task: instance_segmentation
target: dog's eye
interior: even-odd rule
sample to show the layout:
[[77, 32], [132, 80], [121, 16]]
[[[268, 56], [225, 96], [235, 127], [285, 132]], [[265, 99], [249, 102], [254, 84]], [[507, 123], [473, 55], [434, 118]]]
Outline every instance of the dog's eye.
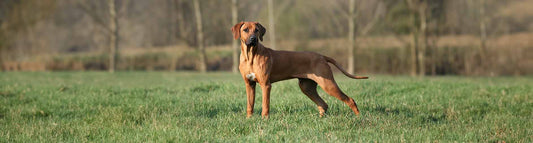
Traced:
[[258, 29], [254, 29], [256, 30], [253, 32], [257, 33], [258, 31]]
[[248, 29], [245, 29], [242, 31], [247, 32], [248, 32]]

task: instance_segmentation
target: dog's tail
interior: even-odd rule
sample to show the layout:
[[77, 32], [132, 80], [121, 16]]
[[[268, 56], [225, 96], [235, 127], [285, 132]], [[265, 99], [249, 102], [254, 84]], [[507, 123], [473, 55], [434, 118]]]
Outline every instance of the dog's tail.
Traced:
[[336, 66], [342, 73], [351, 78], [356, 79], [368, 79], [368, 77], [364, 76], [356, 76], [351, 74], [347, 72], [341, 67], [338, 64], [335, 60], [329, 57], [325, 56], [323, 56], [326, 60], [328, 62]]

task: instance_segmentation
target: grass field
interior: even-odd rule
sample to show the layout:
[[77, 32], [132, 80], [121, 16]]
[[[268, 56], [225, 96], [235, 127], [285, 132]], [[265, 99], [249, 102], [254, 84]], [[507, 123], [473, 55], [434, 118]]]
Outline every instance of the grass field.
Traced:
[[301, 93], [296, 80], [285, 81], [274, 84], [272, 90], [270, 119], [266, 120], [260, 118], [261, 101], [260, 90], [257, 94], [254, 118], [245, 119], [245, 89], [240, 76], [227, 73], [217, 73], [199, 74], [194, 73], [136, 72], [123, 72], [112, 74], [101, 72], [64, 72], [20, 73], [0, 72], [0, 142], [164, 142], [203, 142], [207, 141], [224, 142], [267, 142], [274, 141], [307, 142], [325, 141], [330, 142], [367, 142], [371, 141], [386, 142], [414, 141], [431, 142], [435, 141], [482, 142], [504, 141], [509, 142], [533, 142], [533, 77], [457, 77], [453, 76], [439, 77], [415, 78], [396, 76], [373, 76], [368, 80], [352, 80], [340, 75], [335, 76], [341, 89], [356, 101], [362, 114], [358, 117], [343, 103], [319, 90], [319, 93], [330, 106], [327, 116], [320, 119], [315, 104]]

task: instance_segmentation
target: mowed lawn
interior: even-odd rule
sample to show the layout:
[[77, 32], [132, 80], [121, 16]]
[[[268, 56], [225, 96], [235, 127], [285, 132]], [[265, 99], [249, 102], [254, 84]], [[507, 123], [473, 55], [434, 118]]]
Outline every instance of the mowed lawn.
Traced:
[[258, 87], [254, 117], [247, 120], [245, 116], [246, 100], [244, 84], [239, 75], [228, 73], [209, 73], [205, 74], [181, 72], [120, 72], [113, 74], [102, 72], [50, 72], [20, 73], [2, 72], [0, 76], [0, 142], [170, 142], [269, 142], [273, 141], [304, 142], [403, 142], [431, 142], [435, 141], [482, 142], [504, 141], [509, 142], [533, 142], [533, 77], [464, 77], [454, 76], [415, 78], [404, 76], [373, 76], [367, 80], [354, 80], [341, 75], [336, 75], [336, 79], [342, 90], [356, 101], [362, 114], [357, 116], [342, 102], [326, 94], [319, 88], [319, 93], [330, 106], [327, 116], [321, 118], [314, 103], [301, 93], [296, 79], [275, 83], [272, 89], [270, 119], [262, 119], [260, 115], [261, 107], [261, 93]]

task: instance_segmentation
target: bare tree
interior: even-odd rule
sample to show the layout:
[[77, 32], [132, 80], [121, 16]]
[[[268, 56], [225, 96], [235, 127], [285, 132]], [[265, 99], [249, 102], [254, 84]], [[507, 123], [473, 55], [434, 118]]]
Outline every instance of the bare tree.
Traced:
[[480, 23], [479, 27], [480, 29], [480, 49], [479, 54], [480, 52], [480, 57], [481, 67], [484, 68], [485, 64], [484, 59], [485, 61], [486, 43], [487, 38], [486, 21], [486, 13], [485, 15], [486, 0], [479, 0], [479, 5]]
[[412, 22], [411, 31], [412, 42], [411, 47], [411, 60], [412, 64], [411, 73], [412, 76], [417, 75], [417, 71], [419, 76], [425, 76], [425, 59], [427, 40], [426, 36], [427, 28], [427, 14], [426, 16], [428, 6], [426, 0], [406, 0], [406, 2], [411, 14], [411, 18]]
[[[176, 34], [177, 32], [177, 27], [179, 20], [178, 22], [176, 14], [179, 12], [176, 12], [178, 5], [176, 0], [168, 0], [167, 5], [169, 8], [168, 15], [171, 20], [169, 21], [171, 21], [168, 26], [169, 37], [172, 44], [175, 44], [178, 37]], [[171, 59], [170, 63], [169, 68], [168, 70], [172, 72], [172, 71], [176, 70], [176, 66], [178, 57], [177, 54], [171, 54]]]
[[[107, 0], [107, 7], [108, 11], [107, 15], [102, 15], [98, 13], [98, 9], [94, 6], [88, 3], [92, 1], [87, 1], [77, 0], [77, 5], [87, 14], [91, 17], [91, 19], [101, 26], [109, 37], [109, 64], [108, 71], [112, 73], [115, 71], [117, 63], [119, 52], [118, 52], [120, 40], [120, 25], [118, 22], [119, 18], [116, 3], [118, 2], [115, 0]], [[129, 0], [124, 0], [122, 3], [122, 8], [119, 12], [125, 13]], [[108, 20], [105, 20], [105, 16], [109, 18]]]
[[116, 67], [116, 62], [118, 55], [118, 51], [117, 53], [119, 40], [119, 35], [118, 18], [116, 13], [117, 13], [115, 5], [116, 0], [108, 0], [109, 16], [109, 29], [111, 33], [110, 36], [110, 43], [109, 64], [109, 72], [113, 73], [115, 71]]
[[15, 46], [15, 40], [22, 37], [25, 44], [39, 43], [39, 38], [34, 38], [35, 32], [33, 32], [33, 27], [38, 23], [46, 20], [53, 14], [56, 9], [56, 0], [25, 1], [8, 0], [0, 1], [0, 66], [5, 61], [16, 60], [25, 56], [26, 55], [30, 56], [38, 54], [42, 54], [49, 49], [43, 48], [36, 48], [36, 46], [27, 46], [19, 47]]
[[[377, 6], [375, 9], [375, 11], [373, 11], [374, 15], [372, 15], [372, 19], [367, 23], [361, 28], [363, 29], [359, 30], [358, 34], [362, 36], [366, 36], [375, 26], [379, 19], [379, 18], [385, 14], [385, 6], [382, 0], [377, 0]], [[362, 26], [363, 26], [362, 24], [357, 24]]]
[[417, 11], [419, 16], [419, 21], [420, 25], [419, 30], [419, 34], [418, 34], [420, 38], [419, 47], [418, 57], [419, 61], [419, 76], [424, 76], [426, 72], [425, 63], [426, 60], [425, 59], [427, 43], [427, 17], [426, 13], [427, 9], [428, 6], [426, 1], [420, 1], [417, 7], [418, 7]]
[[354, 23], [356, 13], [355, 12], [355, 0], [350, 0], [349, 3], [349, 10], [348, 23], [349, 27], [348, 38], [349, 45], [348, 50], [349, 57], [348, 58], [348, 72], [352, 74], [354, 73], [354, 58], [355, 40], [355, 21]]
[[443, 16], [444, 17], [446, 11], [445, 10], [445, 3], [450, 1], [438, 1], [434, 3], [428, 3], [427, 18], [428, 23], [427, 26], [427, 45], [426, 43], [428, 57], [431, 59], [427, 60], [429, 63], [429, 67], [431, 75], [435, 76], [437, 73], [437, 65], [438, 59], [437, 55], [439, 54], [438, 45], [439, 44], [437, 44], [440, 39], [441, 33], [446, 29], [443, 25], [444, 22], [445, 23]]
[[275, 49], [276, 49], [276, 41], [275, 28], [274, 13], [274, 9], [273, 0], [268, 0], [268, 10], [269, 24], [269, 28], [270, 48]]
[[[177, 9], [176, 22], [178, 27], [178, 31], [177, 36], [180, 41], [186, 43], [187, 46], [193, 46], [197, 43], [196, 41], [197, 39], [195, 35], [194, 37], [194, 29], [188, 27], [194, 27], [194, 24], [193, 24], [186, 19], [186, 15], [191, 12], [185, 11], [186, 2], [183, 0], [175, 0], [176, 8]], [[187, 24], [191, 23], [190, 25]]]
[[[237, 40], [232, 40], [233, 56], [233, 61], [232, 72], [234, 73], [238, 73], [239, 59], [239, 48]], [[232, 0], [231, 8], [232, 10], [232, 24], [236, 24], [238, 19], [238, 9], [237, 0]]]
[[362, 20], [363, 19], [358, 16], [362, 14], [362, 13], [360, 9], [356, 7], [356, 1], [354, 0], [350, 0], [348, 18], [348, 23], [349, 27], [348, 38], [349, 43], [348, 52], [349, 56], [348, 57], [348, 72], [353, 74], [355, 71], [355, 59], [356, 45], [355, 40], [356, 42], [356, 36], [364, 37], [373, 29], [380, 17], [381, 16], [385, 14], [384, 11], [384, 4], [379, 0], [377, 2], [377, 4], [370, 21], [366, 22]]
[[198, 46], [197, 50], [199, 53], [199, 68], [198, 66], [199, 71], [205, 73], [207, 70], [207, 62], [205, 49], [204, 44], [204, 37], [202, 25], [202, 16], [200, 6], [198, 0], [194, 0], [193, 2], [195, 13], [197, 29], [197, 38]]
[[8, 61], [10, 57], [9, 54], [10, 51], [8, 42], [10, 41], [8, 34], [8, 28], [10, 20], [9, 18], [8, 20], [8, 13], [12, 12], [14, 10], [12, 4], [13, 6], [13, 1], [0, 1], [0, 71], [4, 65], [3, 65], [5, 61]]

